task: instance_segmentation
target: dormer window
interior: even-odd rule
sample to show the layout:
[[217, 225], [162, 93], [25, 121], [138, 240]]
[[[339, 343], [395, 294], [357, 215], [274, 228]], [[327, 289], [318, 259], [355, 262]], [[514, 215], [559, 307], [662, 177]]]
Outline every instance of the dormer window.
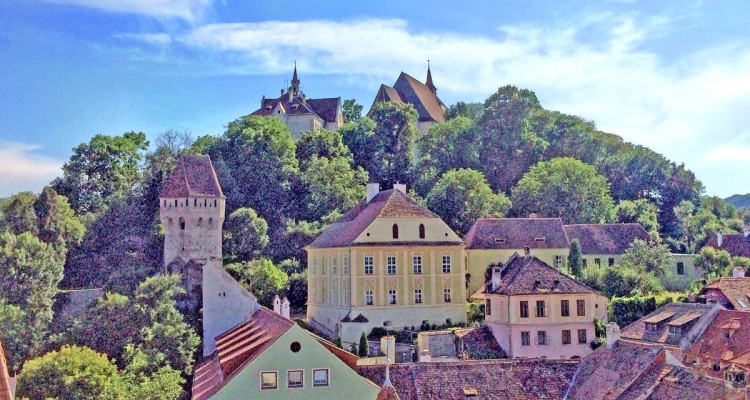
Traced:
[[392, 229], [392, 233], [393, 239], [398, 239], [399, 237], [399, 229], [397, 224], [393, 224]]
[[419, 227], [419, 238], [421, 239], [425, 239], [426, 235], [425, 228], [424, 224], [420, 224]]
[[495, 242], [498, 243], [505, 243], [506, 241], [506, 239], [502, 238], [495, 238]]
[[533, 240], [535, 240], [535, 242], [545, 242], [546, 239], [543, 237], [537, 237]]

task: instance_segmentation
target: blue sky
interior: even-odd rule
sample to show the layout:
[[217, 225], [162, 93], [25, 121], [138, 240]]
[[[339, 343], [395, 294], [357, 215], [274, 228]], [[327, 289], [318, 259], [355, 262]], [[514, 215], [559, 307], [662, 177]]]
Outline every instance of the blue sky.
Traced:
[[460, 101], [482, 101], [505, 83], [534, 90], [544, 107], [594, 120], [599, 128], [655, 150], [693, 170], [711, 194], [723, 196], [750, 192], [750, 6], [746, 1], [701, 2], [697, 1], [528, 1], [377, 1], [125, 0], [20, 0], [0, 2], [0, 197], [24, 190], [38, 191], [59, 173], [72, 148], [99, 133], [115, 135], [131, 130], [144, 132], [151, 138], [168, 129], [189, 130], [195, 136], [221, 133], [227, 122], [258, 109], [262, 95], [275, 96], [290, 78], [294, 60], [298, 63], [302, 88], [308, 96], [354, 98], [368, 108], [380, 83], [392, 84], [401, 70], [423, 80], [429, 58], [439, 95], [447, 105]]

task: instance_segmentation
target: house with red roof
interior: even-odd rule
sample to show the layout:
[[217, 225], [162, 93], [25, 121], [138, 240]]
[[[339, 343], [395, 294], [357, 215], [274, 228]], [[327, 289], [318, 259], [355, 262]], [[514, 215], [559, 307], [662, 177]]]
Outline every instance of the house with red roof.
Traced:
[[744, 271], [740, 266], [734, 269], [734, 276], [730, 278], [726, 277], [722, 277], [705, 285], [699, 294], [704, 297], [708, 303], [717, 303], [728, 309], [740, 311], [750, 311], [750, 278], [744, 276]]
[[363, 331], [369, 333], [374, 327], [389, 327], [393, 329], [430, 324], [445, 324], [447, 319], [454, 323], [466, 322], [465, 243], [439, 216], [407, 196], [405, 185], [394, 185], [393, 189], [381, 191], [378, 184], [368, 184], [366, 197], [318, 236], [306, 249], [308, 256], [308, 294], [307, 315], [309, 322], [333, 336], [339, 335], [346, 342], [356, 342]]
[[719, 310], [712, 322], [697, 340], [685, 353], [685, 360], [686, 364], [698, 369], [709, 375], [719, 378], [725, 378], [728, 369], [730, 374], [735, 374], [731, 369], [743, 371], [742, 375], [747, 379], [750, 372], [750, 313], [732, 310]]

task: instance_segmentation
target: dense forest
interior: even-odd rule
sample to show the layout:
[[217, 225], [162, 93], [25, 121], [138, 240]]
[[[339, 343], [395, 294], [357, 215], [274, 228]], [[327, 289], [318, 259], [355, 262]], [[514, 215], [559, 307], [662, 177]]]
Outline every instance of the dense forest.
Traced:
[[[184, 394], [199, 341], [196, 319], [179, 311], [174, 300], [182, 294], [177, 276], [155, 275], [161, 270], [163, 235], [158, 218], [158, 195], [181, 153], [210, 155], [228, 202], [224, 231], [225, 268], [267, 304], [274, 294], [284, 290], [295, 308], [303, 308], [307, 299], [305, 248], [325, 227], [363, 198], [366, 182], [379, 182], [383, 188], [405, 182], [412, 197], [440, 215], [457, 232], [463, 236], [477, 217], [489, 216], [527, 216], [560, 217], [566, 223], [639, 222], [650, 232], [656, 244], [631, 251], [631, 264], [646, 264], [657, 259], [652, 271], [660, 271], [663, 253], [697, 253], [719, 226], [726, 232], [741, 231], [746, 217], [718, 197], [703, 197], [703, 186], [691, 171], [644, 147], [598, 130], [593, 122], [543, 108], [533, 92], [506, 85], [482, 103], [456, 103], [446, 111], [446, 122], [435, 125], [423, 136], [414, 126], [418, 113], [409, 104], [378, 104], [367, 117], [353, 99], [344, 103], [347, 122], [339, 131], [305, 132], [297, 142], [279, 119], [246, 116], [228, 123], [224, 134], [194, 138], [185, 132], [165, 131], [151, 144], [144, 133], [130, 132], [112, 136], [97, 135], [75, 148], [61, 175], [40, 193], [20, 193], [0, 202], [0, 325], [4, 328], [0, 334], [12, 371], [19, 371], [27, 359], [18, 393], [34, 398], [55, 397], [60, 393], [33, 390], [50, 386], [51, 368], [71, 368], [82, 359], [98, 367], [87, 370], [100, 386], [76, 385], [81, 397], [99, 397], [103, 393], [118, 393], [110, 398], [176, 398]], [[108, 294], [94, 303], [78, 321], [55, 321], [55, 300], [60, 290], [102, 287]], [[613, 295], [628, 295], [638, 288], [656, 284], [631, 276], [589, 277], [588, 283]], [[635, 283], [610, 287], [631, 277]]]

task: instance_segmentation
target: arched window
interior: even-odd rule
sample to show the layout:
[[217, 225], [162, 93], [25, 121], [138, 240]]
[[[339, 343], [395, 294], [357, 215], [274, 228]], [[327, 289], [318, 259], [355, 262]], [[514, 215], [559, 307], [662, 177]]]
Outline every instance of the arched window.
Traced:
[[164, 208], [165, 207], [167, 206], [167, 202], [165, 198], [163, 201]]
[[208, 224], [209, 224], [209, 228], [213, 226], [213, 218], [211, 217], [209, 217]]
[[179, 200], [175, 199], [175, 207], [179, 206], [178, 205], [178, 201]]
[[426, 237], [425, 228], [424, 224], [420, 224], [419, 227], [419, 237], [420, 239], [424, 239]]
[[180, 217], [179, 220], [180, 230], [185, 230], [185, 221], [183, 217]]
[[170, 227], [173, 226], [173, 220], [174, 219], [170, 218], [168, 219], [168, 223]]
[[207, 207], [207, 200], [205, 199], [204, 198], [204, 202], [203, 206], [206, 207]]
[[217, 200], [214, 200], [214, 207], [217, 207]]
[[394, 239], [398, 239], [399, 237], [399, 229], [397, 224], [393, 224], [392, 231], [392, 235]]
[[198, 220], [197, 226], [200, 227], [203, 225], [203, 220], [201, 216]]
[[194, 207], [197, 207], [197, 199], [194, 199]]

